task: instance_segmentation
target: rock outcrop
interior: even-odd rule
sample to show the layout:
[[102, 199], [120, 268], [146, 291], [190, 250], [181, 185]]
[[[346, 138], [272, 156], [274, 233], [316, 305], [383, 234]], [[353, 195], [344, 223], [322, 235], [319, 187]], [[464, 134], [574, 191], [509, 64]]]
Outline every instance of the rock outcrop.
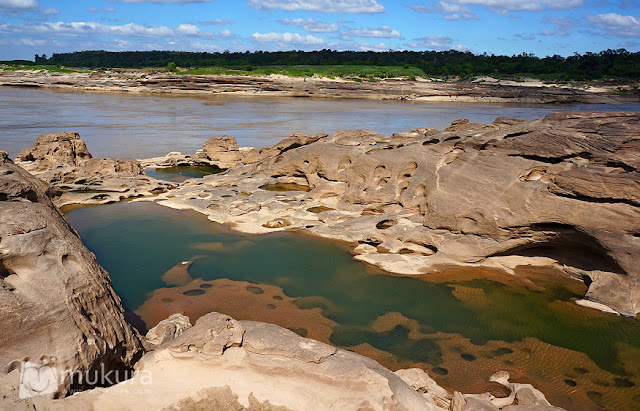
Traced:
[[[154, 351], [145, 355], [136, 366], [136, 376], [131, 380], [112, 387], [84, 392], [48, 405], [54, 409], [80, 408], [98, 410], [126, 409], [130, 410], [165, 409], [177, 410], [196, 409], [239, 410], [243, 409], [310, 410], [449, 410], [451, 406], [460, 405], [462, 410], [473, 410], [473, 404], [479, 404], [490, 409], [528, 410], [531, 405], [543, 410], [561, 410], [550, 406], [543, 394], [528, 384], [511, 384], [507, 372], [498, 373], [491, 378], [509, 389], [511, 394], [506, 398], [497, 398], [489, 393], [474, 395], [456, 393], [455, 397], [445, 389], [439, 386], [421, 369], [398, 370], [394, 373], [369, 358], [310, 339], [301, 337], [289, 330], [271, 324], [249, 321], [237, 321], [228, 316], [214, 312], [201, 317], [193, 327], [185, 329], [173, 340], [166, 341]], [[162, 322], [149, 333], [166, 335], [167, 324], [177, 320], [182, 323], [184, 319], [173, 316], [173, 320]]]
[[474, 102], [539, 103], [614, 103], [618, 101], [612, 96], [618, 90], [611, 87], [607, 96], [564, 85], [548, 85], [538, 81], [525, 83], [505, 82], [456, 82], [432, 81], [423, 79], [415, 81], [395, 78], [384, 79], [374, 82], [358, 82], [335, 79], [301, 78], [278, 76], [189, 75], [164, 73], [154, 74], [144, 72], [143, 79], [139, 70], [119, 70], [110, 72], [76, 73], [43, 73], [23, 71], [0, 71], [0, 85], [57, 88], [77, 90], [90, 90], [165, 93], [214, 94], [258, 95], [271, 96], [388, 100], [408, 100]]
[[[553, 266], [589, 284], [588, 300], [608, 306], [625, 315], [640, 313], [640, 208], [640, 139], [640, 117], [639, 113], [565, 112], [526, 122], [501, 118], [488, 125], [457, 122], [451, 131], [439, 132], [426, 128], [389, 136], [358, 130], [320, 137], [295, 135], [285, 141], [297, 141], [248, 154], [229, 172], [183, 183], [176, 191], [160, 196], [160, 204], [183, 209], [193, 209], [220, 223], [231, 223], [240, 231], [263, 233], [286, 229], [301, 229], [322, 236], [358, 243], [356, 258], [395, 273], [410, 275], [427, 274], [454, 265], [488, 266], [511, 272], [518, 265]], [[260, 153], [272, 154], [264, 159]]]
[[[34, 367], [45, 365], [58, 370], [56, 385], [48, 394], [63, 397], [72, 384], [70, 372], [91, 373], [101, 369], [121, 371], [129, 369], [142, 354], [142, 346], [136, 333], [125, 320], [121, 304], [112, 287], [108, 274], [97, 262], [94, 255], [86, 248], [67, 220], [54, 205], [50, 197], [55, 190], [47, 183], [32, 176], [7, 158], [6, 152], [0, 152], [0, 315], [3, 331], [0, 335], [0, 377], [21, 367], [23, 361], [32, 362]], [[70, 155], [75, 158], [87, 152], [77, 139], [62, 140], [69, 151], [48, 153], [50, 159]]]
[[33, 147], [22, 150], [17, 157], [18, 164], [31, 173], [61, 189], [58, 196], [54, 198], [56, 205], [61, 206], [67, 204], [103, 204], [128, 198], [149, 195], [168, 189], [174, 185], [144, 175], [144, 169], [137, 160], [126, 160], [93, 158], [77, 132], [61, 132], [39, 136]]

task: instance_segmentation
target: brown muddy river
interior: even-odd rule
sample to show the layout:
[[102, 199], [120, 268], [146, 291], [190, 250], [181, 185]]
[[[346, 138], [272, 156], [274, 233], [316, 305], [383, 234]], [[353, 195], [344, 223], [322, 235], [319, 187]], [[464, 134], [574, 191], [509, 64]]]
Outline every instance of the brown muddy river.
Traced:
[[384, 133], [407, 131], [419, 127], [432, 127], [443, 129], [456, 119], [467, 118], [474, 122], [490, 122], [501, 116], [523, 119], [535, 119], [557, 110], [581, 110], [640, 111], [640, 103], [626, 103], [618, 105], [525, 105], [384, 101], [369, 101], [223, 96], [181, 96], [149, 94], [75, 92], [0, 86], [0, 149], [7, 150], [12, 158], [22, 149], [31, 145], [39, 135], [59, 131], [78, 131], [93, 155], [98, 157], [141, 158], [164, 155], [172, 151], [194, 153], [211, 136], [222, 134], [234, 135], [241, 146], [265, 147], [280, 141], [295, 131], [310, 133], [328, 133], [348, 129], [369, 129]]

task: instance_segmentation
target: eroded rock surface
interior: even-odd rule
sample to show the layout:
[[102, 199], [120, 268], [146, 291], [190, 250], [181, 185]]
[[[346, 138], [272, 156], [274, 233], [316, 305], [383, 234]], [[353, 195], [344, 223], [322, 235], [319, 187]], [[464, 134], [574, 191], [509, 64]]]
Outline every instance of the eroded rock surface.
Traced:
[[55, 203], [59, 206], [67, 204], [100, 204], [117, 201], [128, 198], [149, 195], [169, 188], [173, 185], [144, 175], [144, 169], [137, 160], [128, 160], [93, 158], [77, 132], [61, 132], [39, 136], [34, 146], [23, 150], [17, 155], [18, 164], [31, 173], [61, 189], [59, 196], [55, 197]]
[[502, 118], [486, 126], [457, 121], [452, 131], [439, 132], [426, 128], [385, 136], [362, 130], [343, 131], [330, 136], [301, 136], [298, 132], [274, 149], [263, 149], [266, 158], [248, 152], [238, 165], [224, 174], [187, 181], [176, 190], [160, 196], [160, 204], [199, 211], [214, 221], [233, 224], [240, 231], [263, 233], [286, 229], [303, 229], [322, 236], [359, 243], [356, 258], [397, 274], [427, 274], [454, 265], [497, 267], [510, 273], [518, 265], [552, 266], [577, 279], [586, 279], [590, 286], [587, 298], [629, 316], [640, 312], [640, 212], [639, 208], [640, 184], [640, 117], [639, 113], [564, 112], [527, 122]]
[[[286, 329], [271, 324], [249, 321], [237, 321], [225, 315], [213, 312], [201, 317], [192, 328], [187, 329], [175, 340], [144, 356], [136, 367], [136, 376], [129, 382], [109, 388], [84, 392], [51, 404], [56, 409], [66, 407], [83, 407], [96, 410], [137, 409], [192, 409], [195, 403], [199, 409], [239, 410], [244, 409], [339, 410], [448, 410], [452, 404], [452, 394], [438, 385], [421, 369], [398, 370], [395, 374], [369, 358], [300, 336]], [[548, 402], [539, 391], [527, 384], [510, 384], [506, 373], [501, 373], [507, 378], [499, 381], [513, 391], [507, 399], [496, 398], [490, 394], [466, 395], [456, 394], [464, 401], [485, 403], [497, 409], [508, 406], [517, 411], [524, 408], [514, 404], [516, 398], [526, 398], [529, 404], [548, 406]], [[127, 393], [138, 392], [133, 402]]]
[[618, 101], [611, 96], [617, 89], [609, 90], [609, 96], [566, 86], [546, 85], [541, 82], [530, 83], [501, 82], [454, 82], [432, 81], [423, 79], [416, 81], [394, 78], [384, 79], [374, 82], [359, 82], [336, 79], [298, 78], [275, 75], [270, 76], [192, 75], [161, 73], [155, 74], [133, 70], [116, 70], [118, 71], [83, 73], [41, 73], [30, 71], [0, 71], [0, 85], [60, 88], [64, 89], [166, 93], [216, 94], [259, 95], [271, 96], [389, 100], [461, 101], [482, 102], [541, 103], [610, 103]]
[[[30, 361], [37, 365], [47, 365], [58, 370], [58, 387], [50, 394], [63, 397], [71, 385], [70, 375], [64, 375], [62, 371], [92, 371], [104, 366], [106, 370], [124, 370], [132, 366], [142, 353], [142, 346], [135, 332], [124, 319], [122, 306], [112, 287], [108, 274], [97, 262], [94, 255], [86, 248], [67, 220], [54, 205], [50, 197], [53, 187], [41, 180], [34, 177], [8, 159], [5, 152], [0, 152], [0, 317], [3, 330], [0, 334], [0, 376], [20, 370], [22, 361]], [[82, 144], [69, 145], [76, 153], [82, 152]]]

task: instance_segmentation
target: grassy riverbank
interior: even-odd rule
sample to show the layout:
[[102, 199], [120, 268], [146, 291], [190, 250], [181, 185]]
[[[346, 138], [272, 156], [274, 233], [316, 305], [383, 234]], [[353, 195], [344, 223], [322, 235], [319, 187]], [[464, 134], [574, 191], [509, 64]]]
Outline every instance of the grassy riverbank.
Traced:
[[58, 65], [40, 64], [26, 64], [22, 63], [20, 64], [10, 63], [8, 64], [0, 64], [0, 70], [5, 71], [17, 71], [21, 70], [36, 71], [58, 73], [71, 73], [86, 72], [90, 72], [90, 70], [85, 70], [73, 69]]
[[323, 65], [319, 66], [309, 65], [302, 65], [298, 66], [262, 66], [254, 67], [250, 66], [239, 68], [209, 67], [191, 68], [184, 70], [177, 70], [175, 74], [192, 75], [229, 75], [258, 76], [262, 75], [266, 76], [274, 74], [295, 77], [315, 77], [338, 78], [361, 80], [365, 79], [404, 78], [414, 80], [418, 77], [427, 77], [425, 73], [417, 67], [401, 66], [349, 65]]

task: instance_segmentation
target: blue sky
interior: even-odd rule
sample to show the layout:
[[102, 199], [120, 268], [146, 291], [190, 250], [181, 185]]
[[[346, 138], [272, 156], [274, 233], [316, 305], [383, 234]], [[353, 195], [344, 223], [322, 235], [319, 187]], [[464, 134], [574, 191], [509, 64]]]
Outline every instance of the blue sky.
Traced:
[[452, 49], [510, 55], [525, 52], [541, 56], [622, 48], [632, 51], [640, 51], [640, 0], [601, 1], [597, 0], [287, 0], [0, 0], [0, 59], [32, 59], [35, 54], [90, 50], [182, 50], [186, 51], [305, 50], [330, 48], [340, 50], [443, 50]]

